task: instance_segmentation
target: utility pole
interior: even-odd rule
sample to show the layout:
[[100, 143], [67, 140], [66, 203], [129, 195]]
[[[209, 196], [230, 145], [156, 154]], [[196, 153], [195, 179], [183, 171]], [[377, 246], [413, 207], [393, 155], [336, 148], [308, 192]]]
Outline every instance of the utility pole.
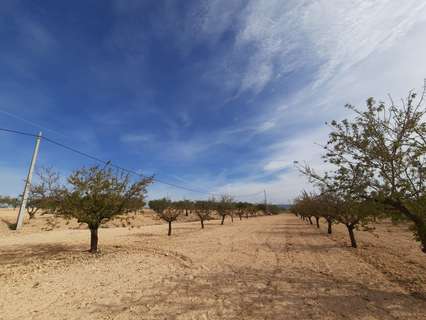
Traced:
[[264, 188], [264, 200], [265, 210], [265, 214], [268, 214], [268, 207], [267, 200], [266, 191]]
[[28, 201], [28, 196], [29, 190], [31, 186], [31, 182], [34, 169], [37, 158], [40, 143], [42, 134], [40, 131], [37, 137], [34, 150], [27, 178], [25, 182], [25, 185], [20, 208], [18, 215], [15, 229], [18, 230], [22, 227], [23, 222], [25, 214], [27, 199]]

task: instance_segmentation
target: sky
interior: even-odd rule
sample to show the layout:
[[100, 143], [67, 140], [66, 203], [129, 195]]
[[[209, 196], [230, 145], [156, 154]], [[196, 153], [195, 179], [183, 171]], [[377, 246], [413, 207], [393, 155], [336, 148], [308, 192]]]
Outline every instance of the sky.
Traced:
[[[211, 194], [230, 194], [240, 201], [263, 202], [263, 189], [271, 203], [290, 203], [301, 190], [311, 188], [294, 165], [294, 161], [305, 162], [320, 170], [324, 169], [321, 144], [326, 142], [329, 130], [325, 122], [350, 116], [344, 106], [347, 102], [362, 107], [369, 96], [386, 102], [390, 93], [395, 100], [405, 97], [410, 89], [420, 90], [426, 77], [426, 2], [415, 0], [335, 0], [301, 1], [285, 0], [137, 1], [133, 0], [37, 1], [2, 0], [0, 4], [0, 127], [34, 133], [42, 131], [45, 136], [116, 164], [165, 181], [199, 191], [193, 192], [156, 183], [149, 188], [148, 198], [168, 197], [175, 199], [205, 199]], [[16, 195], [21, 192], [34, 146], [34, 138], [0, 132], [0, 194]], [[94, 161], [42, 141], [37, 166], [52, 167], [65, 176], [78, 167], [94, 165]]]

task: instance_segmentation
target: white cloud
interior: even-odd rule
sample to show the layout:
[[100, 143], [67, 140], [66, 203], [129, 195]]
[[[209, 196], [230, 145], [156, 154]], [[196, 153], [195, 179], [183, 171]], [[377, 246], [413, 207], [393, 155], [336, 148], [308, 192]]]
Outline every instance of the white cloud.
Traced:
[[[426, 2], [414, 0], [401, 1], [387, 0], [368, 1], [364, 0], [343, 1], [335, 0], [307, 1], [284, 1], [280, 0], [260, 1], [251, 0], [245, 8], [236, 13], [231, 10], [239, 10], [240, 6], [229, 6], [229, 1], [222, 0], [220, 7], [217, 0], [214, 6], [206, 8], [204, 21], [208, 21], [201, 30], [206, 37], [223, 33], [229, 25], [230, 17], [234, 18], [232, 28], [237, 31], [234, 49], [221, 65], [228, 79], [232, 72], [232, 82], [238, 82], [237, 86], [241, 92], [248, 91], [259, 93], [270, 83], [287, 73], [299, 70], [303, 67], [318, 68], [317, 72], [310, 79], [317, 86], [323, 84], [337, 75], [345, 72], [374, 53], [391, 47], [408, 33], [415, 24], [426, 19]], [[226, 16], [217, 12], [218, 6], [227, 11]], [[228, 80], [217, 79], [223, 84]], [[241, 63], [246, 66], [241, 70]], [[229, 71], [230, 65], [233, 72]]]
[[[365, 99], [371, 96], [386, 100], [386, 94], [392, 92], [395, 99], [405, 95], [409, 89], [421, 86], [425, 77], [426, 63], [423, 58], [426, 53], [423, 31], [426, 25], [426, 3], [415, 1], [331, 1], [305, 2], [299, 5], [285, 4], [281, 1], [251, 2], [243, 13], [236, 43], [236, 48], [252, 46], [253, 52], [240, 80], [240, 89], [259, 92], [284, 72], [298, 69], [303, 63], [319, 67], [309, 77], [310, 81], [300, 90], [289, 96], [287, 91], [274, 104], [264, 107], [264, 113], [257, 120], [260, 129], [264, 123], [267, 129], [274, 129], [274, 140], [282, 138], [282, 143], [271, 142], [270, 146], [265, 146], [265, 156], [259, 160], [258, 173], [236, 182], [225, 184], [217, 189], [235, 194], [256, 192], [266, 188], [273, 202], [289, 202], [301, 189], [309, 187], [305, 178], [300, 176], [294, 168], [293, 161], [305, 162], [322, 171], [326, 168], [321, 159], [322, 149], [313, 142], [322, 144], [326, 141], [328, 129], [324, 124], [324, 120], [338, 119], [348, 115], [342, 106], [347, 102], [363, 106]], [[296, 133], [279, 131], [294, 123], [301, 124]], [[258, 179], [266, 174], [275, 174], [271, 180]], [[268, 128], [268, 122], [276, 124]], [[295, 58], [293, 52], [299, 52]], [[254, 124], [257, 119], [250, 119]]]

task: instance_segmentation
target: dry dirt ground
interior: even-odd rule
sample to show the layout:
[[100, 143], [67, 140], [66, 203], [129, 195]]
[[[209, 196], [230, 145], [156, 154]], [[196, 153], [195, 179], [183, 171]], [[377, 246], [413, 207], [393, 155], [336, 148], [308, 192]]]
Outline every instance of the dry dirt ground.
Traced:
[[[47, 232], [42, 226], [42, 219], [32, 222], [19, 232], [9, 230], [10, 214], [2, 212], [4, 224], [0, 229], [0, 319], [233, 319], [426, 319], [426, 255], [422, 254], [406, 226], [394, 226], [389, 223], [381, 223], [374, 232], [357, 232], [360, 248], [355, 250], [348, 247], [345, 230], [339, 226], [333, 236], [326, 236], [324, 224], [319, 230], [289, 214], [228, 221], [222, 227], [217, 220], [209, 221], [203, 231], [197, 222], [176, 223], [171, 237], [166, 237], [167, 227], [148, 214], [131, 219], [137, 227], [111, 227], [100, 230], [100, 254], [92, 255], [84, 251], [88, 248], [89, 232], [72, 224], [50, 223]], [[146, 224], [137, 222], [143, 218]]]

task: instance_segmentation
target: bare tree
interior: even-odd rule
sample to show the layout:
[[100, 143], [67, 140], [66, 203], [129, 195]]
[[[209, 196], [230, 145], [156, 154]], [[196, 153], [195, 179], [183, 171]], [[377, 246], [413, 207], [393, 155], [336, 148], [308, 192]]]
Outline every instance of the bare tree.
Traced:
[[215, 203], [216, 210], [218, 214], [221, 218], [221, 225], [223, 225], [225, 220], [226, 216], [230, 216], [233, 221], [233, 200], [231, 196], [227, 195], [222, 195], [219, 201]]
[[234, 206], [235, 210], [235, 211], [241, 221], [244, 214], [248, 212], [248, 209], [250, 205], [249, 203], [242, 202], [238, 202], [237, 204], [236, 202]]
[[214, 207], [212, 201], [198, 201], [194, 204], [193, 209], [195, 213], [199, 219], [201, 224], [201, 228], [204, 229], [204, 221], [208, 220], [211, 216], [214, 210]]
[[187, 216], [193, 211], [194, 207], [194, 203], [192, 201], [185, 199], [181, 201], [178, 201], [184, 210], [185, 214], [185, 216]]
[[30, 219], [33, 219], [37, 213], [44, 210], [48, 210], [50, 206], [54, 205], [53, 201], [54, 195], [56, 191], [59, 187], [60, 178], [59, 174], [50, 167], [40, 167], [36, 172], [38, 183], [31, 185], [28, 197], [26, 208]]

